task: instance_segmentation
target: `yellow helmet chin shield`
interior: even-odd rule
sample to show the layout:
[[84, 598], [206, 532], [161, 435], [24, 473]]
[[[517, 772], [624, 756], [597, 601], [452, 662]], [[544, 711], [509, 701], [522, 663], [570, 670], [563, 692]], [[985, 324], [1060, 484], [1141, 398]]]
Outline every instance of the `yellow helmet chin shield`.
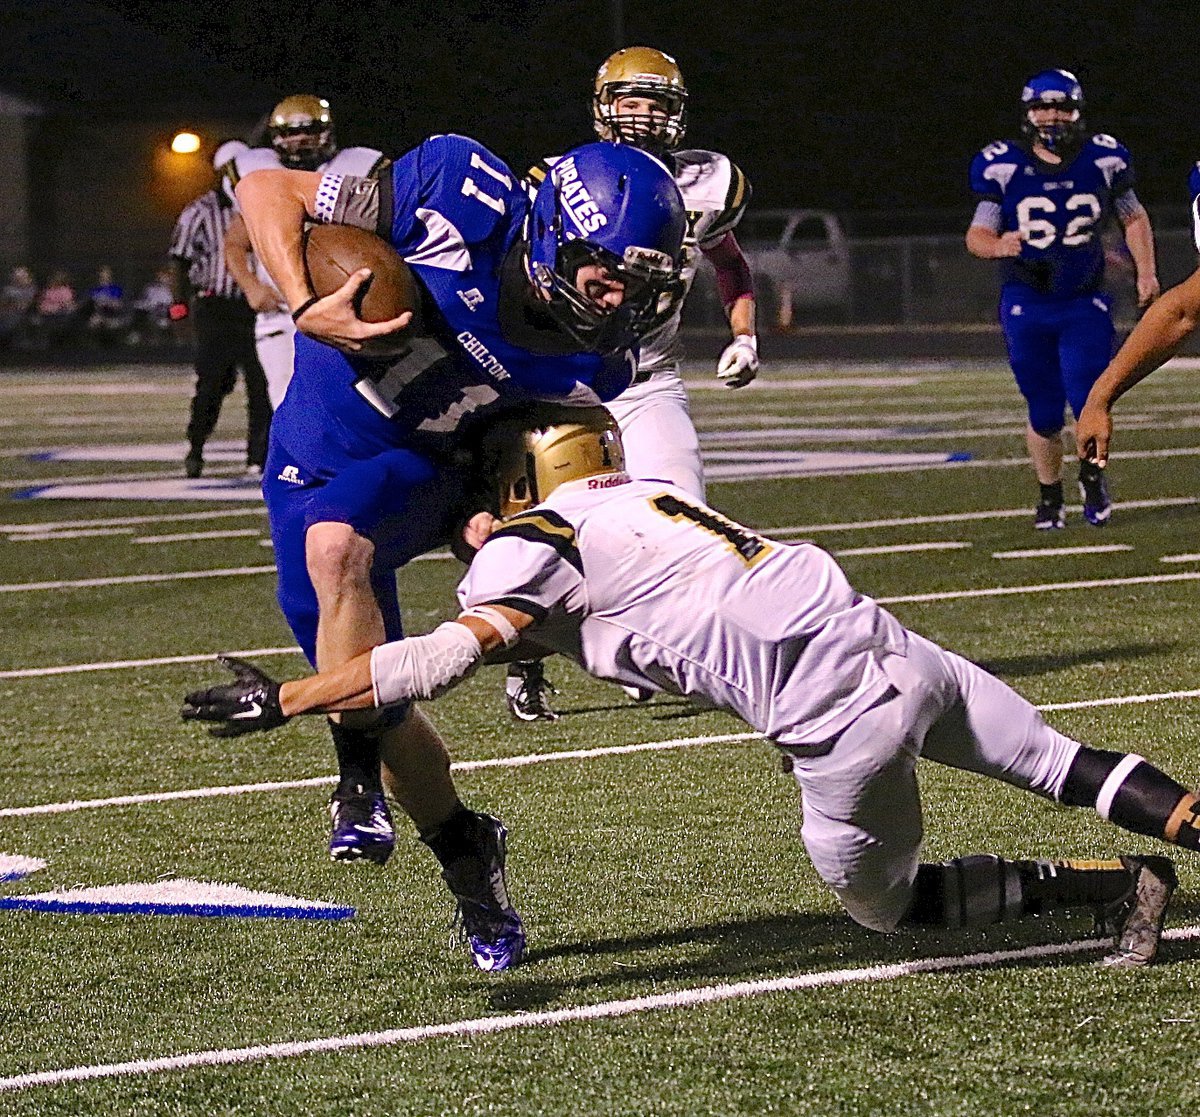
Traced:
[[294, 169], [315, 170], [336, 153], [333, 118], [327, 101], [312, 94], [297, 94], [285, 98], [276, 105], [270, 114], [269, 127], [273, 146], [285, 166]]
[[616, 422], [604, 407], [573, 407], [545, 405], [530, 416], [516, 417], [498, 422], [483, 439], [482, 456], [484, 467], [494, 478], [501, 518], [507, 519], [545, 500], [561, 485], [569, 481], [623, 471], [624, 455]]
[[[593, 100], [594, 126], [599, 138], [613, 142], [627, 143], [660, 156], [677, 147], [685, 134], [687, 92], [680, 69], [673, 58], [656, 49], [647, 47], [629, 47], [616, 51], [600, 67], [595, 78]], [[624, 98], [650, 98], [658, 105], [654, 111], [617, 112], [617, 102]]]

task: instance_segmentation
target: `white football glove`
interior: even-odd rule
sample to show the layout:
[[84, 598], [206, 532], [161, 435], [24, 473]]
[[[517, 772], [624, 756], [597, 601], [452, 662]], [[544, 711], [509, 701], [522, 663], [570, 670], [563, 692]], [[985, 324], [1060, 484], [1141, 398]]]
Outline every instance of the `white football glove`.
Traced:
[[725, 349], [719, 359], [716, 372], [717, 377], [725, 382], [727, 388], [741, 388], [755, 379], [759, 368], [759, 361], [756, 335], [736, 335], [733, 340]]

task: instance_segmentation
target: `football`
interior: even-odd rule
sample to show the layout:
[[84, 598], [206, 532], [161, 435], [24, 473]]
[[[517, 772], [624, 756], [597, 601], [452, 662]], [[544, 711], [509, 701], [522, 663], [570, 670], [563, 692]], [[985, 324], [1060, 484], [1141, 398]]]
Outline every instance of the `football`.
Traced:
[[340, 288], [355, 271], [365, 267], [372, 271], [372, 276], [360, 290], [355, 305], [356, 314], [365, 322], [387, 321], [407, 311], [413, 311], [414, 321], [403, 334], [410, 335], [417, 330], [420, 300], [417, 284], [407, 264], [387, 242], [372, 233], [357, 227], [345, 225], [311, 225], [304, 232], [303, 251], [306, 274], [311, 289], [317, 296], [325, 296]]

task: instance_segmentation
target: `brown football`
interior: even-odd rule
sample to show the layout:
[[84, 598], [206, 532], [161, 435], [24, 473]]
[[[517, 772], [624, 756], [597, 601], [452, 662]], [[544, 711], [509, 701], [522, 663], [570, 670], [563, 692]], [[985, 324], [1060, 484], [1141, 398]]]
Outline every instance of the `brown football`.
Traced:
[[[387, 321], [407, 311], [414, 312], [414, 321], [403, 334], [409, 336], [416, 331], [420, 305], [417, 284], [407, 264], [387, 242], [372, 233], [357, 227], [345, 225], [312, 225], [305, 230], [303, 246], [305, 267], [311, 290], [318, 296], [325, 296], [340, 288], [355, 271], [365, 267], [372, 271], [372, 276], [360, 291], [355, 307], [358, 317], [367, 322]], [[376, 352], [381, 343], [372, 342], [370, 348]]]

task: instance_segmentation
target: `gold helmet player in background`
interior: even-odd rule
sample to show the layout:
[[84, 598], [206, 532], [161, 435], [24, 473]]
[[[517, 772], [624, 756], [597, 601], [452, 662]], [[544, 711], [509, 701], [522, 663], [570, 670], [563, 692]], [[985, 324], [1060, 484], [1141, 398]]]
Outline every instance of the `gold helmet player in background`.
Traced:
[[311, 94], [299, 94], [286, 97], [275, 106], [269, 117], [269, 129], [272, 145], [284, 166], [290, 169], [315, 170], [334, 156], [337, 150], [334, 134], [333, 120], [328, 101]]
[[677, 148], [685, 133], [687, 92], [680, 69], [673, 58], [656, 49], [647, 47], [630, 47], [616, 51], [600, 66], [595, 79], [593, 102], [594, 127], [600, 139], [631, 144], [658, 156]]

